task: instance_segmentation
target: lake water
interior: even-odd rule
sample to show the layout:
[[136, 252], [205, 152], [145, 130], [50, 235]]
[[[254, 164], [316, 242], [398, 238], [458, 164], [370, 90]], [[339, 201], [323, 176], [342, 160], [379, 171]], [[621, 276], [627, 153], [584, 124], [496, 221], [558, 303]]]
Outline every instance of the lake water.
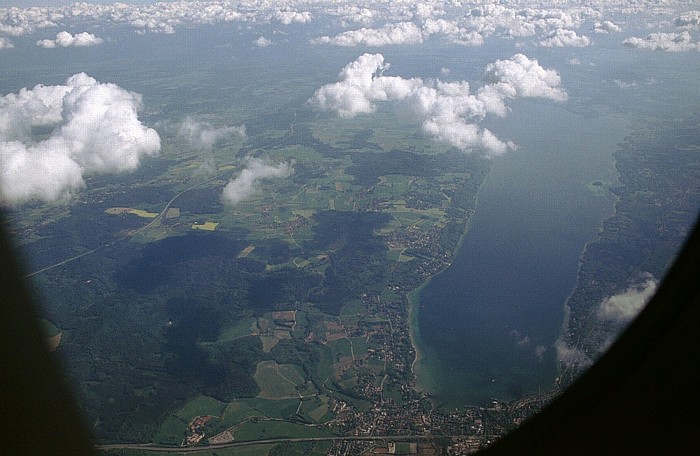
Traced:
[[554, 344], [561, 331], [564, 303], [575, 284], [579, 260], [586, 243], [595, 238], [602, 220], [613, 214], [615, 199], [605, 188], [616, 183], [612, 154], [627, 132], [625, 121], [610, 117], [586, 118], [549, 103], [516, 103], [504, 127], [500, 125], [496, 135], [516, 141], [518, 149], [494, 160], [491, 171], [479, 194], [479, 201], [468, 232], [451, 267], [432, 279], [418, 296], [419, 308], [414, 335], [422, 356], [416, 367], [419, 387], [430, 392], [445, 405], [483, 404], [493, 398], [511, 400], [533, 391], [550, 389], [558, 372]]

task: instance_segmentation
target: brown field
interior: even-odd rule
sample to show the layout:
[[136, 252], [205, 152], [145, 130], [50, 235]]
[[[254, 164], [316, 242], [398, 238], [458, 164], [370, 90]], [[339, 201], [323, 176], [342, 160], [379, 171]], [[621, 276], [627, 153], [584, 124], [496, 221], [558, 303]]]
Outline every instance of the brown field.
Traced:
[[165, 216], [167, 218], [176, 218], [180, 216], [180, 209], [178, 208], [169, 208]]
[[45, 339], [47, 346], [47, 348], [49, 352], [53, 352], [57, 349], [60, 344], [62, 336], [62, 333], [59, 333], [56, 335]]
[[272, 319], [277, 322], [278, 321], [283, 322], [284, 325], [289, 325], [295, 323], [295, 311], [291, 310], [289, 311], [278, 311], [272, 312]]
[[112, 215], [117, 215], [130, 212], [132, 208], [124, 207], [113, 207], [105, 210], [106, 213]]
[[226, 430], [208, 439], [208, 443], [211, 444], [219, 444], [228, 443], [234, 441], [234, 438], [230, 431]]
[[255, 246], [254, 245], [250, 245], [245, 248], [238, 254], [238, 258], [244, 258], [248, 256], [255, 248]]
[[191, 228], [194, 230], [198, 230], [213, 231], [216, 229], [219, 224], [218, 222], [212, 222], [208, 221], [203, 223], [194, 223]]

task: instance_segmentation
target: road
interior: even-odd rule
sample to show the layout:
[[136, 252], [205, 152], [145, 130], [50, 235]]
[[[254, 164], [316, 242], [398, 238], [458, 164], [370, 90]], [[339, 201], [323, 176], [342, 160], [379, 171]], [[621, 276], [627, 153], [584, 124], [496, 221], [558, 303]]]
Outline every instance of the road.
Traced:
[[230, 173], [230, 171], [226, 171], [226, 172], [218, 174], [206, 180], [193, 185], [189, 187], [177, 194], [167, 203], [165, 207], [151, 222], [139, 229], [127, 235], [110, 242], [97, 247], [91, 250], [38, 270], [24, 276], [24, 279], [55, 268], [66, 264], [111, 246], [123, 240], [134, 236], [147, 230], [162, 220], [170, 207], [175, 200], [182, 195], [187, 192], [202, 185], [212, 181], [226, 174]]
[[[392, 435], [391, 435], [387, 436], [358, 436], [336, 437], [294, 438], [278, 438], [237, 442], [233, 442], [221, 444], [213, 444], [199, 445], [188, 447], [183, 447], [161, 446], [153, 444], [118, 444], [96, 445], [97, 451], [106, 451], [118, 449], [127, 449], [158, 452], [187, 454], [241, 446], [268, 444], [310, 442], [335, 441], [366, 441], [381, 440], [410, 441], [428, 441], [445, 436]], [[449, 436], [452, 437], [462, 437], [460, 436]]]

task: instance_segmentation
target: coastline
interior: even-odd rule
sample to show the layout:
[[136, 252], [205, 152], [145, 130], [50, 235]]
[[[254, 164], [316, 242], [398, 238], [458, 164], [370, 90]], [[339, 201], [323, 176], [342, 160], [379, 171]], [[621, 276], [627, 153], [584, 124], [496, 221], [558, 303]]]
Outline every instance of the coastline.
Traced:
[[436, 277], [452, 266], [454, 259], [461, 249], [472, 224], [473, 218], [476, 213], [479, 203], [479, 197], [484, 186], [488, 180], [490, 175], [490, 165], [489, 169], [484, 177], [475, 195], [474, 200], [473, 210], [471, 214], [467, 219], [465, 223], [464, 229], [456, 246], [452, 253], [452, 259], [445, 267], [435, 274], [429, 277], [416, 288], [406, 294], [406, 298], [408, 302], [408, 318], [410, 341], [415, 354], [414, 359], [411, 365], [411, 371], [414, 382], [414, 388], [421, 392], [432, 394], [428, 379], [424, 378], [422, 382], [419, 375], [421, 359], [423, 361], [425, 355], [420, 334], [420, 326], [419, 319], [421, 302], [420, 297], [422, 290], [429, 285], [433, 278]]
[[[604, 228], [606, 221], [618, 215], [618, 204], [622, 199], [612, 191], [613, 188], [622, 185], [620, 179], [621, 174], [617, 166], [617, 161], [616, 154], [619, 150], [622, 142], [618, 142], [617, 146], [610, 154], [610, 163], [609, 174], [604, 182], [604, 192], [600, 194], [603, 197], [611, 197], [612, 209], [610, 214], [600, 220], [595, 237], [586, 242], [579, 256], [575, 283], [566, 297], [562, 308], [563, 316], [562, 323], [559, 335], [555, 342], [555, 348], [557, 356], [557, 372], [556, 385], [560, 388], [570, 366], [560, 359], [559, 352], [559, 346], [577, 349], [579, 348], [567, 345], [570, 341], [568, 335], [570, 328], [571, 310], [570, 301], [581, 285], [581, 272], [587, 252], [590, 246], [602, 239]], [[626, 127], [627, 131], [625, 138], [629, 133], [630, 127], [629, 123]], [[573, 380], [569, 378], [569, 383]]]

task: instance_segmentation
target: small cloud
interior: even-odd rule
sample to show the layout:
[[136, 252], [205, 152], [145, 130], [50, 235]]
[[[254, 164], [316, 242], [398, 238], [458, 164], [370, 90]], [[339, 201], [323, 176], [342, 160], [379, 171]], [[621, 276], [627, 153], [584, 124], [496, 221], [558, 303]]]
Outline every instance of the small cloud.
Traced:
[[285, 25], [289, 25], [293, 23], [307, 23], [312, 20], [312, 16], [310, 12], [283, 11], [279, 11], [275, 14], [275, 18], [281, 23]]
[[14, 44], [8, 39], [4, 37], [0, 37], [0, 50], [5, 49], [9, 49], [14, 48]]
[[547, 349], [544, 345], [537, 345], [535, 349], [535, 356], [541, 361], [542, 361], [545, 353], [546, 353]]
[[606, 34], [619, 32], [623, 29], [620, 26], [611, 21], [604, 21], [600, 22], [595, 22], [594, 27], [594, 32], [600, 34]]
[[215, 127], [208, 123], [199, 121], [188, 115], [180, 124], [178, 130], [178, 136], [185, 139], [191, 146], [199, 150], [210, 151], [217, 142], [233, 135], [237, 135], [246, 138], [246, 133], [245, 126]]
[[623, 81], [619, 79], [614, 79], [613, 82], [621, 89], [626, 89], [630, 88], [635, 87], [639, 84], [636, 81], [628, 82]]
[[580, 36], [574, 31], [559, 28], [552, 32], [544, 39], [539, 42], [539, 46], [546, 47], [585, 47], [590, 45], [591, 39], [584, 35]]
[[287, 162], [276, 165], [260, 159], [252, 158], [248, 160], [245, 168], [233, 179], [224, 187], [222, 199], [225, 203], [233, 205], [248, 198], [258, 191], [259, 181], [287, 177], [292, 173], [292, 164]]
[[93, 34], [85, 32], [78, 33], [74, 35], [66, 31], [62, 31], [57, 34], [55, 40], [45, 39], [36, 42], [37, 46], [45, 48], [66, 47], [86, 47], [95, 46], [103, 43], [103, 39], [97, 37]]
[[440, 70], [441, 74], [444, 75], [449, 75], [451, 71], [449, 68], [443, 67]]
[[581, 60], [577, 58], [572, 58], [567, 62], [572, 65], [581, 65]]
[[529, 336], [525, 335], [525, 336], [521, 338], [516, 341], [516, 344], [521, 347], [529, 346], [531, 342], [531, 340]]
[[271, 45], [274, 43], [269, 39], [262, 36], [254, 40], [254, 44], [259, 47], [266, 47]]
[[559, 362], [564, 364], [568, 367], [573, 367], [584, 368], [589, 366], [592, 364], [592, 360], [584, 352], [577, 348], [568, 346], [563, 340], [560, 339], [555, 342], [555, 349], [557, 354], [557, 358]]
[[603, 320], [613, 321], [623, 323], [627, 322], [634, 318], [641, 310], [655, 293], [658, 283], [652, 275], [647, 273], [642, 276], [642, 281], [631, 286], [623, 292], [612, 296], [604, 300], [600, 305], [597, 312], [598, 317]]

